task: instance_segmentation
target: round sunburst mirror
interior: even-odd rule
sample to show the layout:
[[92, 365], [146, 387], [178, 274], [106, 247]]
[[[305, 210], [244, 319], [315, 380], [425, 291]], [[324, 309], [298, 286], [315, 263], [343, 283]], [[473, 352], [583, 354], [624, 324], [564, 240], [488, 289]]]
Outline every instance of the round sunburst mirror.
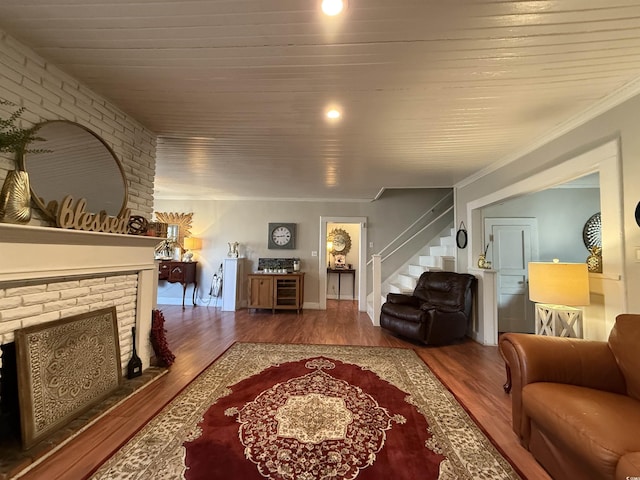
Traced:
[[327, 241], [331, 243], [332, 247], [329, 253], [333, 255], [346, 255], [350, 251], [351, 245], [351, 239], [349, 233], [343, 229], [337, 228], [330, 231]]
[[184, 245], [184, 238], [192, 236], [191, 235], [193, 213], [158, 212], [155, 212], [155, 216], [157, 221], [168, 224], [167, 237], [178, 243], [182, 249]]

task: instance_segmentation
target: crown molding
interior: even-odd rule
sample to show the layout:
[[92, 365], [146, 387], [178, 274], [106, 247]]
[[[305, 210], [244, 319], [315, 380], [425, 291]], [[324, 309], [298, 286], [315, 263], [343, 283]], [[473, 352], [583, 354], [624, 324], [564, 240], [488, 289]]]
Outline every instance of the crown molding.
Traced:
[[621, 87], [603, 99], [597, 102], [579, 114], [558, 125], [557, 127], [538, 138], [524, 148], [506, 156], [473, 174], [454, 184], [454, 188], [463, 188], [477, 181], [487, 175], [517, 160], [593, 119], [632, 98], [640, 93], [640, 77]]

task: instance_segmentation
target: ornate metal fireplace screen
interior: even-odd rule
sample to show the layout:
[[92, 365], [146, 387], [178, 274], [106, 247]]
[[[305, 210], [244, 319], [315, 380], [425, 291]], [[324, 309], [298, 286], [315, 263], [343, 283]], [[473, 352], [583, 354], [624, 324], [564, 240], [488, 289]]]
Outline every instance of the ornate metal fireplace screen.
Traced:
[[99, 402], [120, 386], [122, 379], [117, 319], [115, 306], [47, 323], [25, 328], [15, 332], [18, 372], [18, 381], [22, 442], [24, 448], [29, 448]]

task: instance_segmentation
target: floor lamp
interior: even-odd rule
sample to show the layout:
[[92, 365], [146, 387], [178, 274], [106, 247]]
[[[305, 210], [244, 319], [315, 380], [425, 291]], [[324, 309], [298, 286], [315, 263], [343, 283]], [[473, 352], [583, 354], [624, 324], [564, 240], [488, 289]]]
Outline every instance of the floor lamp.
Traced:
[[582, 338], [583, 334], [583, 311], [575, 306], [589, 305], [589, 282], [588, 271], [586, 263], [564, 263], [554, 260], [554, 262], [532, 262], [528, 263], [529, 275], [529, 299], [535, 302], [535, 333], [542, 335]]

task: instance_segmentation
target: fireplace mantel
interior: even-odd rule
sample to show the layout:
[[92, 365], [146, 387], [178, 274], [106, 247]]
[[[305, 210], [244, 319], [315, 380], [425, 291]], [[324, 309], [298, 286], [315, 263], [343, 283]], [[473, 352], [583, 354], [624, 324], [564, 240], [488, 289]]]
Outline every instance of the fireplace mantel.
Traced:
[[158, 268], [154, 256], [154, 248], [162, 239], [152, 237], [69, 230], [49, 227], [0, 224], [0, 248], [2, 252], [0, 263], [0, 286], [11, 287], [55, 280], [89, 276], [108, 276], [121, 273], [134, 272], [138, 274], [138, 284], [136, 306], [136, 323], [138, 334], [138, 353], [142, 360], [144, 368], [148, 367], [151, 354], [151, 349], [148, 341], [151, 325], [151, 312], [156, 306]]
[[144, 269], [155, 269], [154, 248], [162, 240], [152, 237], [69, 230], [49, 227], [0, 224], [0, 249], [2, 249], [2, 260], [0, 264], [0, 282], [43, 279], [118, 271], [134, 271]]

